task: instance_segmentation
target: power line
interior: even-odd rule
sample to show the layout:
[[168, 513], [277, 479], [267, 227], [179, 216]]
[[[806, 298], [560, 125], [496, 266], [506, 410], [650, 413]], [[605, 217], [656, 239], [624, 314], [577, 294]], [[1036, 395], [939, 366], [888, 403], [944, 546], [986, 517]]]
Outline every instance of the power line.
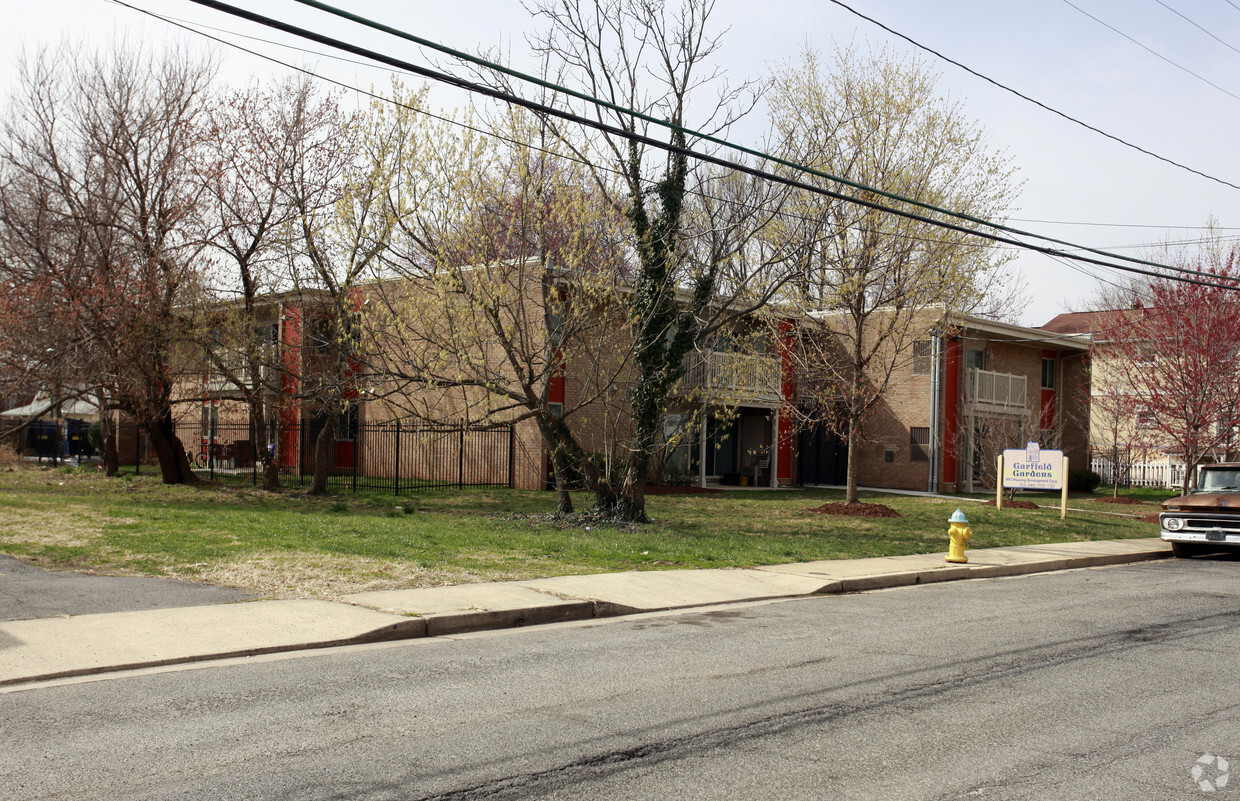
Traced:
[[[405, 61], [215, 0], [191, 0], [197, 3], [249, 21], [288, 33], [469, 91], [567, 121], [633, 142], [705, 163], [711, 164], [846, 202], [946, 229], [1047, 254], [1054, 254], [1079, 261], [1152, 277], [1167, 277], [1167, 271], [1216, 279], [1216, 275], [1108, 253], [1101, 254], [1126, 261], [1145, 263], [1164, 272], [1158, 272], [1105, 261], [974, 229], [847, 195], [716, 156], [658, 140], [534, 101], [497, 89]], [[1220, 287], [1211, 281], [1180, 277], [1175, 280], [1207, 286]], [[1015, 233], [1045, 239], [1038, 234]], [[984, 223], [990, 227], [999, 227], [993, 223]], [[959, 218], [963, 215], [944, 212]], [[804, 172], [813, 172], [795, 165]]]
[[1003, 90], [1073, 123], [1085, 128], [1129, 148], [1191, 173], [1234, 189], [1240, 189], [1240, 185], [1216, 177], [1153, 152], [1069, 115], [997, 81], [964, 65], [921, 43], [848, 6], [840, 0], [829, 1], [922, 50], [931, 54]]
[[[347, 91], [394, 105], [410, 112], [515, 146], [615, 176], [624, 176], [623, 171], [615, 168], [596, 165], [572, 154], [552, 150], [487, 129], [481, 128], [453, 118], [441, 116], [423, 108], [412, 106], [390, 97], [376, 93], [260, 52], [205, 32], [200, 29], [211, 30], [245, 39], [358, 66], [377, 68], [372, 62], [352, 59], [217, 27], [166, 16], [128, 4], [122, 0], [107, 0], [113, 4], [135, 11], [215, 42], [339, 87]], [[699, 189], [689, 188], [685, 191], [693, 196], [749, 210], [759, 210], [761, 206], [714, 195]], [[947, 240], [896, 232], [885, 234], [895, 239], [932, 244], [948, 244]], [[815, 223], [817, 219], [782, 210], [771, 211], [772, 216], [804, 223]], [[993, 249], [1008, 251], [1025, 251], [1027, 247], [996, 244]], [[862, 226], [855, 224], [844, 224], [843, 228], [850, 230], [861, 230]], [[651, 186], [658, 184], [656, 180], [642, 178], [641, 182]], [[392, 70], [401, 74], [414, 75], [404, 70]]]
[[1157, 3], [1181, 18], [1198, 29], [1205, 34], [1219, 43], [1237, 53], [1240, 53], [1239, 49], [1222, 39], [1206, 28], [1181, 12], [1161, 0], [1155, 0]]
[[1192, 76], [1234, 99], [1240, 100], [1240, 96], [1218, 85], [1201, 75], [1165, 56], [1129, 35], [1091, 14], [1068, 0], [1063, 0], [1063, 2], [1098, 23], [1170, 65]]
[[[837, 176], [681, 126], [527, 74], [343, 10], [317, 0], [295, 0], [299, 3], [446, 54], [458, 59], [495, 71], [621, 114], [624, 119], [637, 119], [698, 139], [720, 145], [735, 151], [856, 189], [937, 213], [1018, 236], [1024, 236], [1093, 253], [1110, 258], [1166, 270], [1166, 266], [1148, 260], [1111, 253], [1059, 239], [1014, 228], [970, 215], [946, 209]], [[215, 0], [190, 0], [199, 4], [224, 10], [232, 7]], [[449, 82], [461, 80], [449, 75]], [[1239, 185], [1227, 184], [1239, 190]], [[831, 0], [844, 7], [839, 0]], [[1196, 271], [1186, 270], [1190, 275]]]
[[[384, 102], [389, 102], [420, 114], [516, 145], [528, 147], [545, 154], [563, 158], [585, 165], [585, 161], [540, 148], [529, 143], [522, 142], [454, 120], [436, 115], [423, 109], [412, 107], [395, 100], [321, 75], [305, 68], [299, 67], [208, 34], [184, 24], [143, 9], [138, 8], [118, 0], [110, 0], [117, 4], [148, 15], [225, 45], [244, 51], [286, 67], [334, 84], [342, 88], [362, 94]], [[996, 238], [979, 232], [944, 224], [940, 222], [914, 215], [903, 214], [899, 211], [879, 206], [874, 207], [903, 216], [908, 216], [935, 225], [955, 230], [962, 233], [975, 235], [995, 241], [1004, 242], [1023, 250], [1033, 250], [1052, 256], [1056, 251], [1002, 238]], [[742, 167], [733, 163], [715, 159], [715, 163], [749, 172], [756, 176], [774, 180], [829, 195], [833, 194], [826, 190], [790, 181], [782, 181], [777, 177]], [[316, 51], [312, 51], [264, 39], [237, 34], [247, 38], [312, 54], [361, 65], [370, 66], [367, 64]], [[896, 238], [934, 243], [943, 241], [902, 234], [895, 234]], [[704, 192], [691, 190], [691, 193], [706, 198], [737, 205], [736, 201], [712, 196]], [[809, 219], [783, 211], [773, 212], [776, 216], [807, 221]], [[1127, 269], [1119, 265], [1114, 265], [1086, 258], [1085, 261], [1116, 269]], [[1186, 270], [1154, 264], [1164, 269], [1195, 273], [1196, 271]], [[423, 74], [421, 67], [408, 70], [409, 74]], [[1062, 258], [1075, 259], [1081, 258], [1068, 253], [1061, 253]], [[1135, 272], [1153, 276], [1157, 274], [1139, 270]], [[704, 155], [689, 152], [695, 158], [702, 159]], [[1216, 277], [1207, 273], [1196, 273], [1208, 277]], [[853, 199], [840, 197], [851, 202], [860, 202]], [[617, 175], [617, 170], [605, 170]], [[871, 205], [862, 201], [860, 205]], [[1096, 278], [1092, 273], [1084, 273]], [[656, 147], [661, 143], [654, 143]]]
[[[1054, 225], [1090, 226], [1101, 227], [1124, 228], [1160, 229], [1202, 230], [1211, 226], [1195, 225], [1152, 225], [1071, 221], [1036, 219], [1011, 217], [1010, 220], [1021, 222]], [[1225, 231], [1230, 230], [1240, 230], [1240, 227], [1228, 227], [1216, 226], [1215, 230]]]

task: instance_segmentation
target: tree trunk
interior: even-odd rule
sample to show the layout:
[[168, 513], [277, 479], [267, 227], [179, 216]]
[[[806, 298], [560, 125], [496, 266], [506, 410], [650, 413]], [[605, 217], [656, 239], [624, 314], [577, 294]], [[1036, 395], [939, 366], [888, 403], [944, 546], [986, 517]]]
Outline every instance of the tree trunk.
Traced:
[[857, 478], [857, 457], [859, 440], [857, 420], [850, 418], [847, 435], [846, 497], [844, 503], [851, 504], [858, 503]]
[[263, 465], [263, 489], [266, 491], [274, 491], [280, 488], [279, 476], [280, 474], [280, 466], [277, 461], [271, 460]]
[[119, 455], [117, 441], [117, 433], [113, 425], [109, 414], [104, 413], [100, 415], [100, 422], [103, 456], [103, 464], [106, 477], [115, 477], [119, 470]]
[[648, 482], [653, 446], [653, 427], [645, 424], [641, 416], [635, 418], [636, 430], [635, 445], [621, 489], [615, 500], [615, 514], [618, 519], [628, 522], [648, 522], [645, 506], [645, 495]]
[[170, 410], [156, 420], [146, 422], [144, 426], [156, 451], [163, 484], [199, 484], [199, 479], [192, 471], [182, 444], [175, 433]]
[[328, 414], [323, 425], [316, 438], [315, 449], [315, 463], [310, 494], [317, 495], [325, 494], [327, 490], [327, 484], [329, 460], [331, 453], [331, 447], [335, 439], [334, 434], [339, 424], [339, 412]]
[[[558, 451], [567, 466], [576, 465], [585, 481], [586, 488], [595, 495], [595, 512], [609, 516], [614, 515], [616, 510], [616, 493], [608, 477], [601, 472], [597, 465], [581, 447], [563, 420], [546, 414], [541, 414], [536, 417], [545, 442], [554, 454]], [[557, 475], [557, 492], [560, 485]], [[555, 464], [553, 455], [553, 468]]]
[[557, 498], [556, 512], [563, 514], [570, 514], [574, 511], [568, 479], [568, 464], [562, 449], [558, 448], [553, 451], [552, 462]]
[[263, 489], [267, 491], [273, 491], [279, 488], [279, 475], [278, 448], [273, 450], [267, 447], [268, 438], [268, 429], [265, 417], [265, 410], [262, 400], [251, 403], [250, 415], [253, 422], [253, 444], [254, 458], [258, 459], [262, 469], [263, 481]]

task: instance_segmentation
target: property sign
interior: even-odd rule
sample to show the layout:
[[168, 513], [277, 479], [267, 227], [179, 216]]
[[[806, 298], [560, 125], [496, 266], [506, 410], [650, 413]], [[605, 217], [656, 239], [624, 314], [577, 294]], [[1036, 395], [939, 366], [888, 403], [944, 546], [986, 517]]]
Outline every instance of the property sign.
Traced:
[[1042, 450], [1037, 442], [1029, 442], [1024, 450], [1008, 449], [1003, 451], [1002, 464], [1002, 488], [1012, 488], [1046, 490], [1062, 490], [1065, 485], [1063, 450]]

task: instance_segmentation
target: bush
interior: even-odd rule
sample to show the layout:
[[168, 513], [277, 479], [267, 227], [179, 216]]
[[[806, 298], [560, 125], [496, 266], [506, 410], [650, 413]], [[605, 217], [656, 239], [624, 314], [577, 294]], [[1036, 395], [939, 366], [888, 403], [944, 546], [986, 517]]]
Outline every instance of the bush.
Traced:
[[1085, 469], [1074, 469], [1069, 471], [1068, 478], [1068, 490], [1076, 492], [1087, 492], [1092, 493], [1101, 483], [1101, 476], [1097, 473], [1091, 470]]

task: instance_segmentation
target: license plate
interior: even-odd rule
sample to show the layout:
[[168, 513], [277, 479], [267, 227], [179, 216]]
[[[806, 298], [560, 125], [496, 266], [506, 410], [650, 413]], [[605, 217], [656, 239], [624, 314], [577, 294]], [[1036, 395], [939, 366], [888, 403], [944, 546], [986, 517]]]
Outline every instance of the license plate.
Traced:
[[1221, 531], [1206, 531], [1206, 537], [1207, 541], [1225, 541], [1226, 537], [1226, 533]]

